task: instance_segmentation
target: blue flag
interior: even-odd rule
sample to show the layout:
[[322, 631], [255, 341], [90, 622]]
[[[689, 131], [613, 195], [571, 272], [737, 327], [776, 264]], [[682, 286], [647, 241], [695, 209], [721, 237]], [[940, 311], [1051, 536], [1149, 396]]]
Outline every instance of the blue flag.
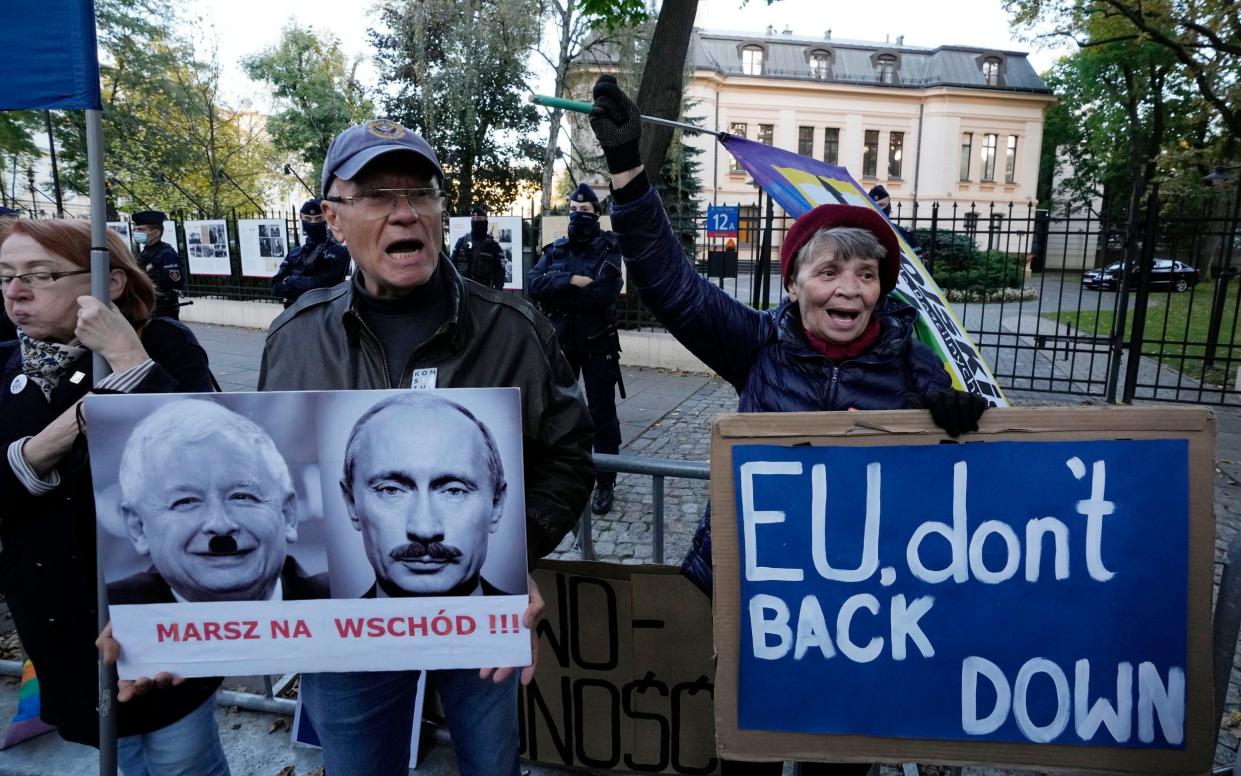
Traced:
[[0, 6], [0, 49], [9, 65], [0, 80], [0, 110], [47, 109], [102, 109], [93, 0], [5, 0]]

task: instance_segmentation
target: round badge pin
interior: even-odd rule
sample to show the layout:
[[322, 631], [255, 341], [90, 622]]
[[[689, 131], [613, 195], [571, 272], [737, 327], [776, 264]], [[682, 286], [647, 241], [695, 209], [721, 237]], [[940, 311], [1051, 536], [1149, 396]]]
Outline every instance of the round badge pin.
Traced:
[[28, 379], [25, 374], [19, 374], [11, 381], [10, 390], [12, 394], [16, 395], [21, 393], [27, 385]]

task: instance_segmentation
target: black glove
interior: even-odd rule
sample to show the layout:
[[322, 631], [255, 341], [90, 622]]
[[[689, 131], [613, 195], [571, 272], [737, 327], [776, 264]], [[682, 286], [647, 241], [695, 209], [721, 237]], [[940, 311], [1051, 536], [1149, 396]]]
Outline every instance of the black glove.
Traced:
[[619, 87], [614, 76], [602, 74], [593, 87], [594, 106], [590, 115], [590, 124], [600, 144], [610, 173], [615, 174], [641, 166], [639, 145], [641, 133], [641, 118], [637, 107]]
[[941, 428], [951, 437], [955, 438], [964, 433], [977, 430], [980, 417], [989, 405], [982, 397], [971, 393], [950, 389], [933, 394], [926, 398], [925, 402], [935, 424]]

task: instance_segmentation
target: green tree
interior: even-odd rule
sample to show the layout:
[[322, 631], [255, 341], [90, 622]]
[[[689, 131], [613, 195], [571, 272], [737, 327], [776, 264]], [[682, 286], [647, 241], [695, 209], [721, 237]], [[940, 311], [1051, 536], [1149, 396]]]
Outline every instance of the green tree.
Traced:
[[337, 133], [374, 116], [374, 105], [355, 76], [361, 59], [348, 60], [336, 36], [329, 34], [321, 38], [310, 28], [292, 24], [284, 28], [280, 41], [274, 46], [242, 60], [242, 65], [250, 78], [272, 84], [279, 109], [268, 119], [268, 130], [277, 149], [291, 154], [312, 169], [311, 184], [317, 187], [328, 146]]
[[530, 0], [383, 0], [378, 8], [383, 29], [370, 32], [383, 80], [391, 90], [383, 102], [388, 115], [419, 132], [435, 149], [445, 173], [449, 212], [461, 213], [476, 202], [497, 210], [508, 206], [523, 192], [533, 188], [541, 175], [537, 166], [545, 150], [530, 138], [537, 128], [538, 112], [524, 98], [522, 87], [528, 80], [528, 55], [537, 38], [540, 15], [538, 4]]
[[0, 205], [12, 207], [18, 204], [14, 190], [14, 174], [25, 170], [40, 153], [32, 139], [32, 135], [42, 127], [42, 118], [37, 111], [0, 111]]

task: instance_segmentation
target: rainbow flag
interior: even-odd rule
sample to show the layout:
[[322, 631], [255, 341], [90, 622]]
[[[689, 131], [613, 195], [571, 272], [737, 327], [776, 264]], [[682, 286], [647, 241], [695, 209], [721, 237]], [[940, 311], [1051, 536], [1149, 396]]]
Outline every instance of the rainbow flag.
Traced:
[[[894, 229], [904, 255], [895, 295], [919, 311], [917, 337], [932, 348], [950, 373], [957, 388], [981, 395], [994, 406], [1008, 406], [1007, 401], [996, 379], [933, 278], [898, 231]], [[845, 168], [833, 165], [733, 135], [723, 135], [720, 141], [761, 188], [788, 213], [795, 218], [822, 204], [837, 203], [869, 208], [883, 215]]]
[[16, 713], [0, 742], [0, 750], [6, 749], [24, 741], [54, 730], [54, 726], [49, 725], [40, 718], [39, 682], [32, 662], [27, 659], [24, 663], [18, 695], [18, 704]]

